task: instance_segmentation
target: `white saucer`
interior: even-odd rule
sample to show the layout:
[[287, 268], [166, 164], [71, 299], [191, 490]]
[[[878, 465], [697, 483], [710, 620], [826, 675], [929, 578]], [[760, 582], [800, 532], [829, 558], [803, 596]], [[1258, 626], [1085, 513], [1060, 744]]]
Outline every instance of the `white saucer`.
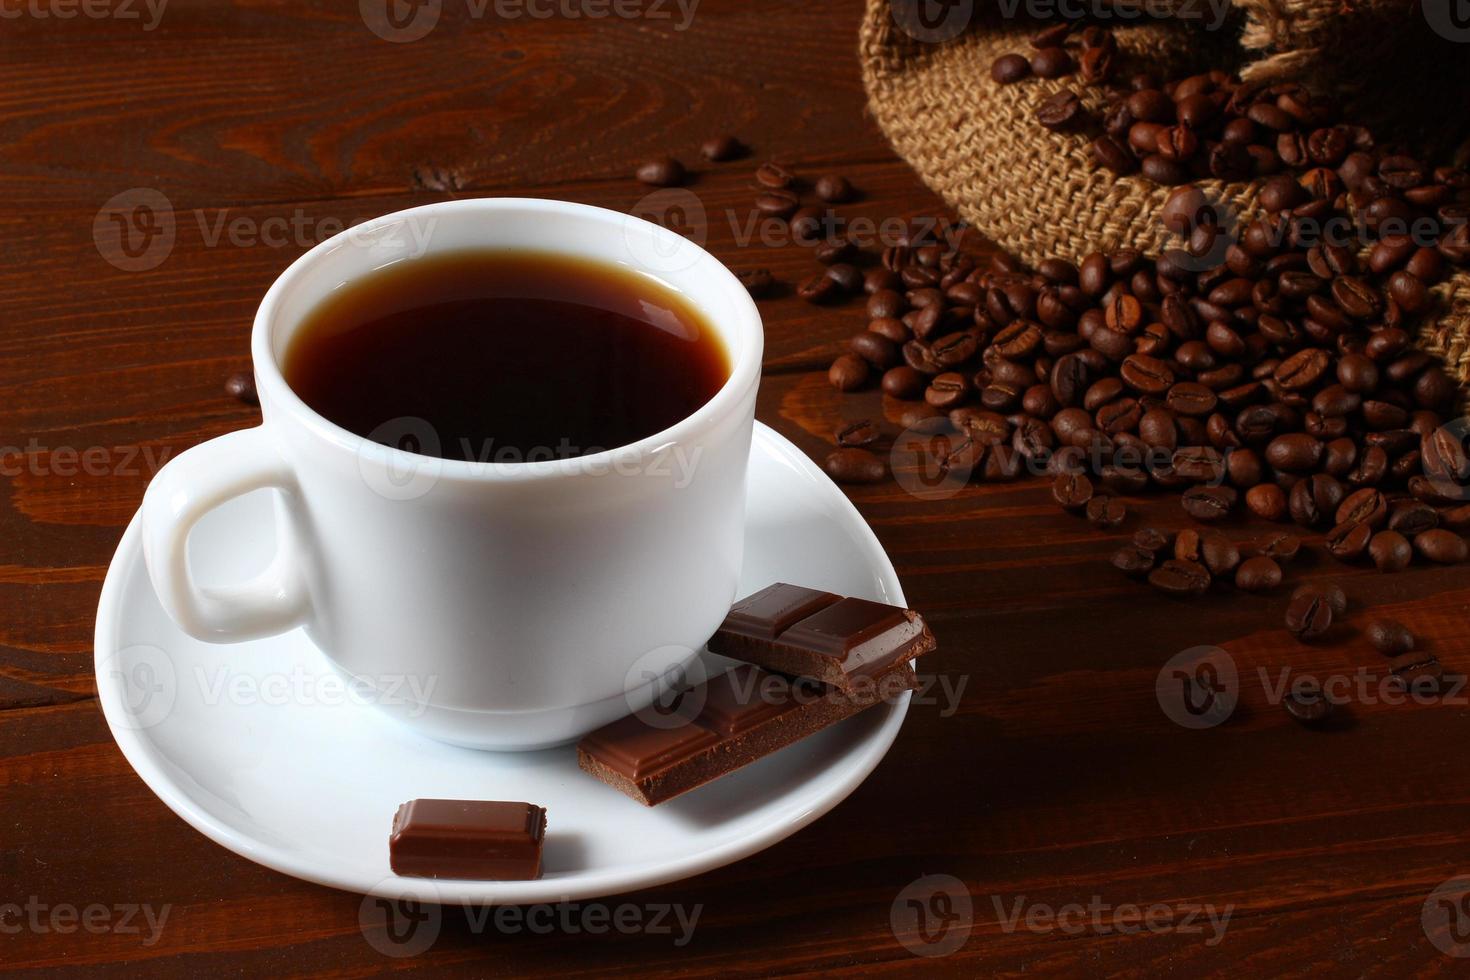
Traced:
[[[758, 852], [822, 816], [855, 789], [883, 758], [903, 722], [909, 695], [863, 713], [714, 783], [655, 808], [646, 808], [580, 771], [572, 746], [529, 753], [493, 753], [455, 747], [420, 736], [354, 696], [302, 632], [234, 645], [212, 645], [190, 639], [175, 627], [156, 599], [144, 569], [136, 517], [122, 539], [103, 586], [96, 627], [97, 684], [106, 719], [126, 758], [151, 789], [189, 824], [225, 847], [264, 866], [313, 882], [367, 894], [474, 904], [571, 902], [687, 878]], [[781, 580], [904, 605], [896, 573], [871, 531], [842, 493], [790, 442], [757, 422], [752, 451], [742, 595]], [[522, 800], [544, 805], [549, 813], [542, 880], [518, 882], [434, 881], [396, 877], [389, 871], [387, 843], [392, 816], [399, 804], [416, 797]], [[235, 500], [199, 523], [190, 540], [192, 566], [201, 582], [240, 581], [266, 565], [272, 545], [273, 505], [266, 491]]]

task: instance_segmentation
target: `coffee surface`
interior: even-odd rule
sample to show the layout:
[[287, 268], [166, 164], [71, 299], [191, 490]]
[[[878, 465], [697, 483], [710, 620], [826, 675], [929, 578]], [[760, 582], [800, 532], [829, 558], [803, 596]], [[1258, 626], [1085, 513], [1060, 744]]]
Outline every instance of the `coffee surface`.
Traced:
[[408, 260], [343, 285], [308, 314], [282, 358], [287, 382], [309, 407], [337, 425], [375, 441], [422, 454], [482, 462], [519, 462], [580, 456], [633, 443], [673, 425], [709, 401], [728, 378], [730, 365], [722, 342], [691, 303], [662, 283], [617, 266], [560, 255], [526, 251], [472, 250]]

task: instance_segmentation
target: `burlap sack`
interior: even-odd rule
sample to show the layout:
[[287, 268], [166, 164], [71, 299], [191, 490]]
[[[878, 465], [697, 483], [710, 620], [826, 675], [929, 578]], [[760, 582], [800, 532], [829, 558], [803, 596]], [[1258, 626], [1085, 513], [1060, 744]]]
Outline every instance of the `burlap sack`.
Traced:
[[[1045, 130], [1033, 118], [1039, 104], [1062, 87], [1077, 90], [1090, 110], [1101, 112], [1102, 95], [1075, 77], [1002, 86], [993, 82], [988, 69], [999, 54], [1027, 50], [1037, 24], [1003, 17], [999, 8], [979, 8], [966, 29], [951, 38], [943, 25], [896, 21], [910, 5], [900, 0], [868, 0], [860, 35], [860, 60], [871, 113], [897, 150], [960, 217], [1029, 265], [1054, 255], [1076, 260], [1090, 251], [1132, 246], [1154, 256], [1169, 238], [1156, 216], [1169, 191], [1138, 177], [1119, 178], [1093, 164], [1086, 140]], [[1381, 77], [1430, 76], [1437, 92], [1470, 63], [1470, 45], [1455, 53], [1465, 61], [1450, 67], [1421, 58], [1395, 75], [1344, 70], [1346, 66], [1394, 64], [1425, 23], [1414, 0], [1233, 0], [1227, 29], [1203, 31], [1196, 20], [1150, 17], [1113, 25], [1120, 46], [1166, 76], [1215, 67], [1235, 68], [1252, 80], [1300, 79], [1339, 94], [1355, 117], [1400, 133], [1420, 127], [1402, 107], [1410, 97], [1397, 84], [1398, 103], [1381, 97]], [[1462, 382], [1470, 382], [1470, 274], [1463, 272], [1435, 289], [1438, 307], [1421, 331], [1420, 344], [1446, 361]], [[1255, 184], [1210, 181], [1201, 185], [1212, 199], [1227, 204], [1242, 223], [1257, 215]], [[1430, 99], [1412, 103], [1464, 124], [1460, 98], [1449, 104]], [[1161, 0], [1181, 10], [1189, 3], [1196, 19], [1200, 8], [1196, 0]], [[1441, 125], [1435, 134], [1444, 137], [1451, 126]]]

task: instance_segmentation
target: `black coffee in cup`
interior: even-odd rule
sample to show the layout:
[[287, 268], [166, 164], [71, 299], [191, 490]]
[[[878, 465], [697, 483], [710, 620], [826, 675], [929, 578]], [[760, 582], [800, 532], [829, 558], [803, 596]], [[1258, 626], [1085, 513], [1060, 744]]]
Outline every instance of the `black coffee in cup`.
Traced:
[[348, 431], [398, 448], [454, 459], [501, 462], [574, 457], [626, 445], [668, 428], [709, 401], [729, 377], [730, 361], [723, 343], [696, 308], [676, 292], [648, 276], [610, 264], [549, 253], [500, 250], [465, 250], [404, 261], [342, 286], [310, 312], [293, 337], [282, 361], [289, 387], [313, 410]]

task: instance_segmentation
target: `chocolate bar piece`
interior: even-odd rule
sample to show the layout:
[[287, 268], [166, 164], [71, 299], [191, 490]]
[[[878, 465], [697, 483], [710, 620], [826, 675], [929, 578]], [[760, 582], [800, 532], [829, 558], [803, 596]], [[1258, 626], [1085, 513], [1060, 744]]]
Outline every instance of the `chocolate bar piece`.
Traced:
[[415, 877], [502, 880], [532, 880], [541, 876], [541, 853], [546, 824], [546, 809], [529, 803], [433, 799], [417, 799], [401, 805], [395, 814], [390, 841], [390, 865], [395, 874]]
[[848, 691], [858, 677], [868, 677], [935, 649], [935, 638], [917, 612], [860, 598], [843, 598], [830, 593], [779, 582], [736, 603], [708, 645], [709, 651], [773, 670], [814, 679]]
[[749, 665], [741, 665], [683, 693], [673, 711], [659, 716], [650, 709], [624, 717], [583, 737], [577, 748], [580, 768], [647, 806], [656, 805], [740, 768], [877, 703], [919, 686], [909, 662], [903, 660], [885, 670], [856, 680], [849, 691], [806, 680], [795, 680]]

